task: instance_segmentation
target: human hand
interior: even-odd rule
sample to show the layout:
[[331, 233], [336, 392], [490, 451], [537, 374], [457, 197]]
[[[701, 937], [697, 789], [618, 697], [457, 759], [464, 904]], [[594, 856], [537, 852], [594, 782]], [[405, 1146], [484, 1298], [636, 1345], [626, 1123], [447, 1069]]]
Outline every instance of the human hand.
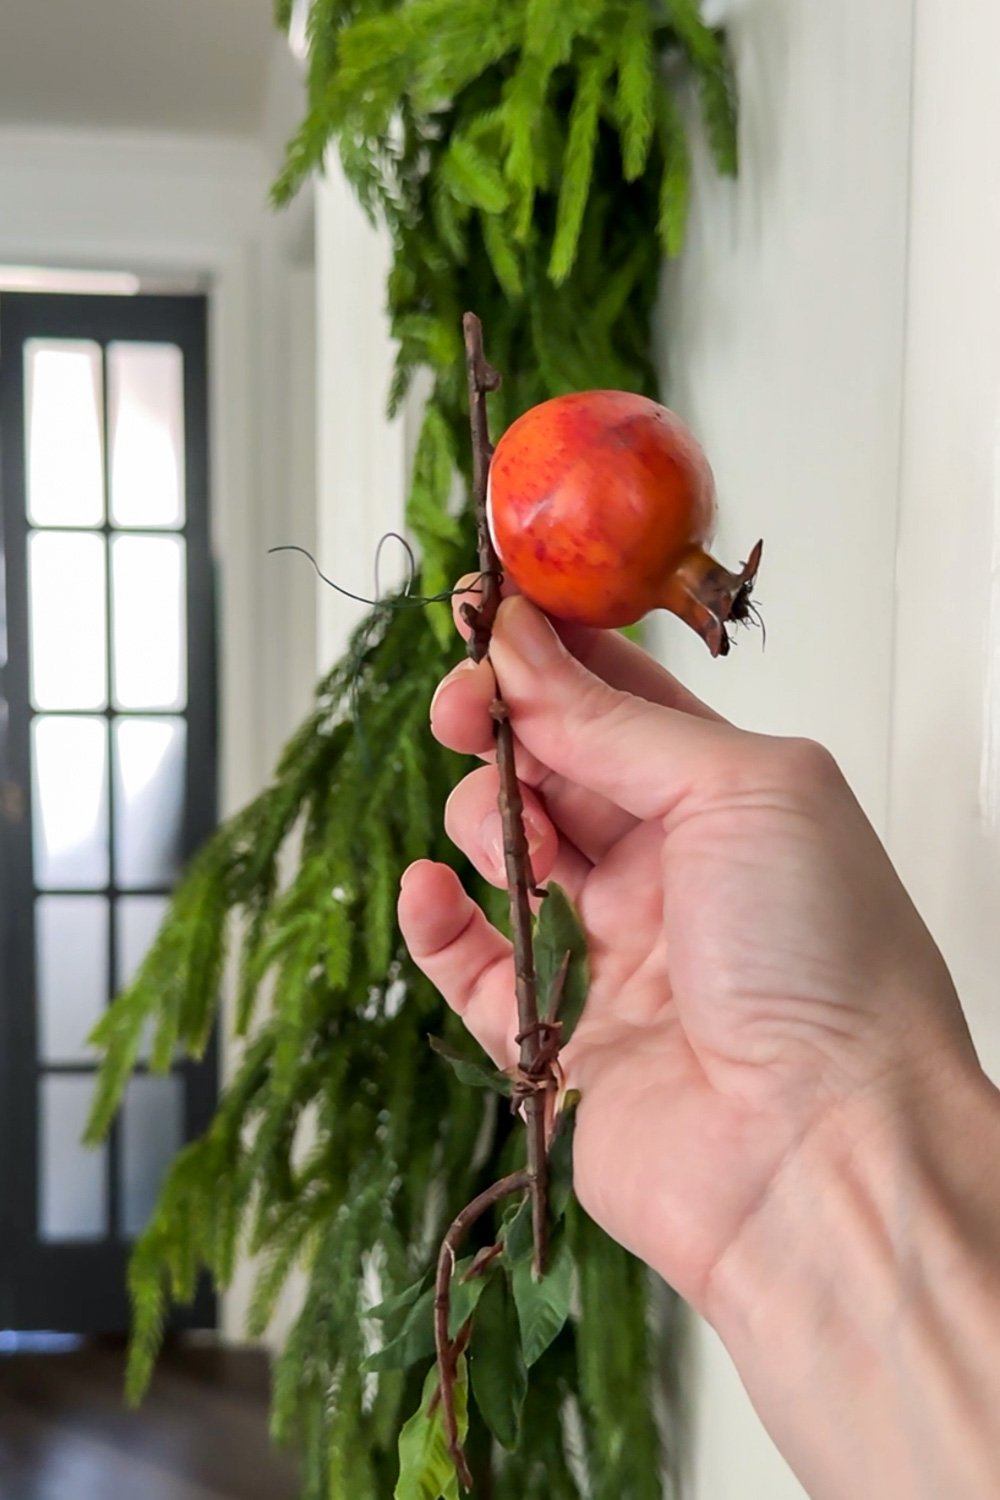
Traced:
[[[513, 597], [500, 606], [489, 662], [461, 665], [442, 684], [432, 706], [432, 732], [451, 748], [490, 759], [494, 670], [515, 729], [535, 878], [558, 880], [576, 902], [590, 945], [592, 986], [583, 1018], [562, 1059], [570, 1084], [582, 1091], [574, 1148], [575, 1188], [586, 1211], [710, 1317], [713, 1274], [799, 1154], [833, 1114], [851, 1120], [854, 1103], [865, 1100], [865, 1121], [901, 1108], [942, 1073], [976, 1069], [974, 1053], [944, 963], [832, 758], [813, 743], [747, 734], [722, 721], [640, 650], [615, 634], [574, 629], [563, 637], [525, 600]], [[412, 956], [499, 1065], [514, 1063], [516, 1020], [510, 946], [467, 897], [451, 868], [421, 860], [403, 878], [399, 919]], [[446, 830], [487, 879], [504, 884], [494, 768], [489, 764], [467, 775], [448, 801]]]

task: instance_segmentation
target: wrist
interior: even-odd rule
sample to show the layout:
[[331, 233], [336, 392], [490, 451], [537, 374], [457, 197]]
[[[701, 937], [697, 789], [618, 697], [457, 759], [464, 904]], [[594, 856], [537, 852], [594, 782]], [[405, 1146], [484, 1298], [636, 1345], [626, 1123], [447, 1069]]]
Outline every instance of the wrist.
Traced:
[[1000, 1340], [1000, 1198], [992, 1188], [1000, 1155], [1000, 1095], [975, 1065], [962, 1062], [927, 1077], [847, 1100], [828, 1113], [788, 1154], [768, 1192], [715, 1269], [705, 1312], [728, 1347], [764, 1421], [815, 1498], [856, 1494], [992, 1496], [1000, 1491], [999, 1377], [993, 1352]]

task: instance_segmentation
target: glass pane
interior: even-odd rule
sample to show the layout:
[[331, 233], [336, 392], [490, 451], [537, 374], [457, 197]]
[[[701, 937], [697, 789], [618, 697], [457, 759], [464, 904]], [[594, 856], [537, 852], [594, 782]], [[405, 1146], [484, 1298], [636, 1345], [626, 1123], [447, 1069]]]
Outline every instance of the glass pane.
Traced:
[[173, 885], [180, 869], [183, 826], [186, 725], [182, 719], [125, 719], [115, 723], [115, 882], [124, 889]]
[[[116, 910], [116, 987], [120, 990], [127, 986], [135, 976], [159, 929], [167, 910], [169, 899], [165, 896], [131, 896], [118, 899]], [[150, 1017], [144, 1026], [137, 1056], [143, 1062], [148, 1061], [156, 1028], [155, 1017]]]
[[31, 690], [34, 705], [41, 709], [100, 709], [107, 704], [105, 543], [102, 536], [79, 532], [36, 532], [29, 537], [29, 567]]
[[102, 430], [101, 357], [99, 344], [88, 341], [28, 340], [25, 346], [27, 476], [28, 515], [36, 525], [96, 526], [104, 521], [104, 492]]
[[107, 351], [110, 450], [111, 456], [111, 516], [113, 524], [125, 527], [180, 527], [183, 523], [183, 475], [184, 459], [182, 354], [178, 347], [164, 344], [110, 343]]
[[112, 541], [113, 608], [112, 613], [114, 702], [121, 709], [177, 709], [183, 707], [186, 699], [184, 541], [179, 537], [119, 536]]
[[81, 1141], [92, 1099], [94, 1084], [92, 1077], [66, 1076], [47, 1076], [40, 1081], [39, 1227], [42, 1239], [53, 1240], [102, 1238], [106, 1232], [107, 1208], [106, 1148], [91, 1150], [82, 1146]]
[[117, 969], [116, 984], [118, 990], [126, 987], [134, 977], [153, 941], [165, 916], [169, 902], [166, 896], [133, 896], [120, 899], [117, 905], [116, 954]]
[[106, 721], [96, 718], [65, 718], [45, 716], [34, 720], [32, 727], [33, 828], [35, 884], [40, 888], [101, 888], [109, 882], [107, 741]]
[[183, 1087], [180, 1077], [171, 1075], [166, 1077], [135, 1076], [127, 1086], [123, 1107], [120, 1173], [121, 1228], [125, 1235], [134, 1236], [143, 1230], [153, 1209], [165, 1171], [182, 1144], [183, 1124]]
[[85, 1045], [85, 1039], [105, 1009], [108, 995], [108, 902], [101, 896], [51, 896], [38, 898], [35, 908], [39, 1037], [38, 1050], [42, 1062], [79, 1062], [94, 1056]]

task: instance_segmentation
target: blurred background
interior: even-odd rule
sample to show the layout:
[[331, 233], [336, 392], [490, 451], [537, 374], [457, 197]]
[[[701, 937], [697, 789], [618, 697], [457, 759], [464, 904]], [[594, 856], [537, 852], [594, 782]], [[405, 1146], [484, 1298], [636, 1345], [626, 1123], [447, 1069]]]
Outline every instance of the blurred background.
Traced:
[[[0, 1496], [142, 1495], [168, 1500], [294, 1495], [291, 1472], [267, 1450], [264, 1361], [243, 1345], [248, 1274], [218, 1303], [204, 1296], [192, 1321], [218, 1333], [178, 1347], [139, 1417], [120, 1410], [115, 1344], [78, 1346], [76, 1336], [123, 1328], [125, 1251], [146, 1220], [167, 1161], [207, 1120], [230, 1061], [225, 1044], [159, 1078], [139, 1063], [113, 1136], [98, 1153], [78, 1145], [94, 1083], [85, 1034], [144, 954], [181, 864], [212, 826], [263, 786], [281, 744], [307, 710], [315, 677], [341, 653], [358, 609], [315, 584], [302, 559], [268, 558], [269, 546], [309, 546], [341, 584], [367, 594], [378, 537], [400, 524], [419, 413], [417, 397], [392, 424], [382, 414], [394, 354], [382, 306], [389, 248], [360, 214], [336, 167], [277, 214], [266, 194], [304, 105], [299, 40], [276, 33], [268, 0], [4, 0], [0, 13], [0, 412], [7, 619], [3, 697], [33, 702], [32, 724], [2, 765], [3, 933], [0, 979]], [[949, 960], [987, 1067], [1000, 1072], [1000, 924], [1000, 180], [999, 12], [988, 0], [733, 0], [710, 8], [729, 27], [741, 97], [740, 179], [720, 181], [700, 152], [686, 254], [665, 273], [656, 339], [665, 395], [704, 440], [720, 483], [724, 557], [763, 534], [767, 652], [748, 642], [721, 668], [668, 619], [653, 624], [652, 645], [698, 692], [749, 727], [814, 735], [835, 750]], [[713, 1334], [697, 1328], [691, 1357], [696, 1439], [689, 1494], [699, 1500], [781, 1500], [802, 1494], [761, 1430]], [[37, 955], [37, 1004], [24, 980]]]

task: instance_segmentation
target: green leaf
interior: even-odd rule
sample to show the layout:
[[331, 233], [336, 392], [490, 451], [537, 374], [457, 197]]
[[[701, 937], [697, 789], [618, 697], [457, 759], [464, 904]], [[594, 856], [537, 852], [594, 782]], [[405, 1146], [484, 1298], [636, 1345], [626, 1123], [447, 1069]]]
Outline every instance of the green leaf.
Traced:
[[[389, 965], [396, 936], [396, 909], [399, 881], [398, 860], [384, 824], [373, 824], [367, 850], [368, 876], [367, 902], [364, 908], [366, 949], [371, 970], [376, 974], [383, 974]], [[295, 999], [301, 1003], [301, 984]]]
[[701, 74], [699, 81], [700, 100], [710, 145], [717, 168], [722, 175], [735, 176], [738, 170], [738, 145], [735, 92], [735, 81], [729, 63]]
[[525, 52], [527, 56], [540, 58], [549, 71], [568, 61], [583, 8], [581, 4], [567, 5], [564, 0], [528, 0], [525, 19]]
[[443, 1040], [432, 1036], [428, 1039], [432, 1050], [446, 1061], [460, 1081], [470, 1086], [494, 1092], [509, 1098], [512, 1091], [511, 1080], [505, 1073], [487, 1066], [464, 1054]]
[[412, 1285], [368, 1310], [366, 1316], [379, 1320], [384, 1320], [412, 1306], [426, 1289], [432, 1271], [428, 1270]]
[[458, 265], [464, 265], [469, 252], [465, 236], [465, 227], [469, 214], [468, 205], [457, 203], [448, 186], [439, 176], [435, 176], [431, 185], [431, 211], [434, 227], [440, 240]]
[[415, 456], [413, 475], [406, 513], [407, 523], [426, 552], [432, 551], [443, 543], [456, 543], [462, 534], [459, 523], [447, 508], [455, 471], [456, 454], [452, 435], [439, 407], [431, 401], [426, 409]]
[[[406, 512], [407, 526], [417, 539], [423, 551], [422, 578], [424, 589], [433, 596], [449, 587], [454, 577], [455, 552], [462, 536], [462, 528], [457, 518], [449, 511], [449, 502], [454, 481], [457, 458], [452, 433], [437, 401], [430, 401], [426, 409], [414, 461]], [[431, 627], [442, 646], [449, 646], [454, 635], [449, 611], [430, 609], [428, 617]]]
[[433, 1355], [435, 1348], [433, 1325], [433, 1289], [428, 1289], [415, 1305], [402, 1333], [365, 1359], [363, 1368], [368, 1372], [377, 1372], [407, 1369]]
[[[413, 1301], [402, 1329], [397, 1336], [364, 1360], [364, 1368], [368, 1371], [405, 1369], [432, 1355], [435, 1349], [434, 1320], [435, 1287], [431, 1285]], [[475, 1258], [470, 1256], [458, 1262], [452, 1277], [449, 1328], [450, 1336], [454, 1338], [465, 1321], [472, 1315], [490, 1278], [490, 1271], [469, 1281], [462, 1280]]]
[[535, 1281], [530, 1261], [519, 1261], [514, 1268], [512, 1278], [513, 1291], [520, 1326], [522, 1351], [526, 1365], [530, 1368], [541, 1356], [561, 1331], [569, 1315], [573, 1272], [572, 1258], [567, 1241], [563, 1238], [552, 1248], [548, 1267], [541, 1280]]
[[514, 1450], [519, 1441], [522, 1413], [527, 1387], [527, 1370], [520, 1346], [517, 1311], [504, 1273], [492, 1278], [479, 1303], [473, 1327], [469, 1356], [472, 1393], [480, 1413], [496, 1440], [507, 1449]]
[[532, 1202], [530, 1194], [525, 1196], [514, 1212], [510, 1214], [506, 1221], [503, 1234], [505, 1258], [511, 1266], [523, 1259], [531, 1257], [533, 1250]]
[[482, 214], [481, 223], [484, 245], [496, 278], [507, 297], [515, 301], [522, 296], [524, 289], [517, 249], [513, 240], [507, 232], [503, 219], [496, 215]]
[[623, 169], [627, 181], [634, 181], [642, 175], [648, 158], [655, 122], [654, 98], [656, 85], [655, 56], [651, 32], [651, 10], [645, 5], [633, 4], [628, 7], [619, 42], [616, 111], [621, 137]]
[[608, 61], [601, 53], [586, 59], [581, 66], [577, 90], [572, 109], [557, 210], [556, 227], [548, 269], [549, 278], [558, 285], [565, 281], [573, 267], [589, 191], [597, 139], [601, 100], [608, 69]]
[[539, 109], [544, 98], [548, 75], [538, 59], [528, 57], [506, 87], [505, 137], [507, 145], [505, 174], [515, 193], [516, 203], [514, 231], [517, 240], [523, 244], [530, 235], [538, 174], [536, 131]]
[[363, 1363], [366, 1371], [405, 1369], [432, 1355], [435, 1348], [433, 1321], [434, 1287], [427, 1287], [411, 1306], [400, 1332], [380, 1349], [368, 1356]]
[[466, 137], [457, 136], [452, 139], [441, 166], [442, 179], [449, 187], [457, 200], [488, 214], [500, 214], [508, 207], [510, 195], [502, 174], [495, 162]]
[[420, 346], [428, 363], [434, 366], [446, 367], [463, 357], [459, 331], [444, 319], [424, 313], [407, 312], [394, 319], [392, 331], [394, 337]]
[[700, 12], [700, 0], [664, 0], [664, 8], [669, 22], [695, 62], [703, 66], [718, 65], [722, 57], [722, 46], [716, 33], [702, 18]]
[[[448, 1448], [441, 1405], [438, 1400], [432, 1413], [429, 1409], [438, 1387], [436, 1366], [430, 1370], [425, 1381], [419, 1410], [404, 1425], [399, 1438], [400, 1473], [394, 1492], [394, 1500], [459, 1500], [458, 1480]], [[468, 1366], [463, 1356], [459, 1361], [455, 1384], [455, 1407], [460, 1439], [464, 1442], [468, 1429]]]
[[563, 889], [553, 882], [549, 887], [536, 920], [534, 939], [534, 951], [538, 987], [540, 1020], [551, 1018], [553, 990], [568, 953], [569, 958], [558, 1006], [558, 1018], [562, 1023], [562, 1043], [566, 1043], [572, 1035], [583, 1009], [589, 986], [589, 971], [586, 937], [576, 911]]
[[657, 105], [659, 133], [664, 162], [659, 194], [658, 230], [661, 243], [668, 256], [676, 256], [683, 246], [690, 203], [691, 171], [690, 154], [683, 121], [675, 101], [664, 90], [658, 98]]
[[562, 1218], [573, 1190], [573, 1145], [576, 1121], [576, 1110], [580, 1096], [578, 1091], [572, 1090], [567, 1093], [555, 1125], [549, 1147], [548, 1160], [549, 1184], [549, 1204], [552, 1218], [556, 1221]]

